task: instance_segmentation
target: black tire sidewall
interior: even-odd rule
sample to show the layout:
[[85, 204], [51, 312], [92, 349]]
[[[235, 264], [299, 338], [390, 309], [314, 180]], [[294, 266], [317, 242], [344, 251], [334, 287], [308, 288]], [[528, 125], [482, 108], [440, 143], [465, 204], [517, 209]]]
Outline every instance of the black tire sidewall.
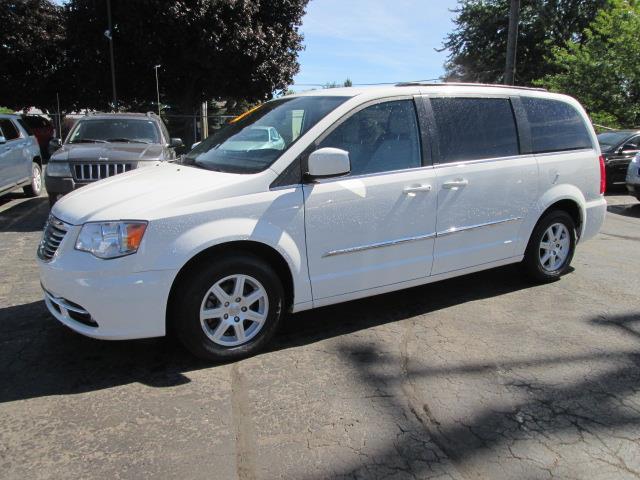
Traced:
[[[538, 223], [534, 229], [527, 247], [523, 263], [529, 276], [533, 279], [540, 282], [548, 282], [553, 281], [559, 278], [568, 271], [574, 254], [577, 240], [576, 226], [574, 221], [570, 215], [563, 211], [558, 210], [547, 213]], [[544, 234], [549, 227], [556, 223], [562, 223], [568, 229], [570, 236], [570, 250], [568, 255], [561, 267], [557, 270], [551, 271], [544, 269], [540, 261], [539, 254], [539, 249], [540, 243]]]
[[[178, 286], [171, 311], [170, 326], [187, 349], [199, 357], [207, 360], [223, 362], [240, 359], [257, 353], [268, 343], [277, 329], [283, 311], [284, 294], [282, 284], [273, 269], [265, 262], [258, 257], [251, 255], [235, 255], [224, 258], [211, 258], [209, 264], [195, 270], [180, 279], [183, 284]], [[213, 284], [221, 279], [234, 274], [243, 274], [251, 276], [260, 282], [267, 292], [269, 307], [267, 318], [260, 332], [248, 342], [236, 347], [225, 347], [214, 343], [205, 334], [200, 323], [200, 306], [205, 294]]]

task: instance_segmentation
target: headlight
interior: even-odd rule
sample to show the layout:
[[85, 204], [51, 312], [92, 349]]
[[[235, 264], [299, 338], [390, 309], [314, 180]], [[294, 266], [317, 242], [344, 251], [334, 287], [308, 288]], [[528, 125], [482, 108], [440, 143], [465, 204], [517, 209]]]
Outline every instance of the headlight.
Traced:
[[71, 173], [68, 162], [62, 162], [50, 161], [46, 167], [46, 175], [53, 177], [70, 177]]
[[120, 222], [110, 222], [88, 223], [84, 224], [77, 239], [75, 249], [88, 252], [99, 258], [106, 259], [110, 259], [124, 256], [136, 253], [142, 241], [147, 226], [147, 222], [137, 221], [124, 221]]

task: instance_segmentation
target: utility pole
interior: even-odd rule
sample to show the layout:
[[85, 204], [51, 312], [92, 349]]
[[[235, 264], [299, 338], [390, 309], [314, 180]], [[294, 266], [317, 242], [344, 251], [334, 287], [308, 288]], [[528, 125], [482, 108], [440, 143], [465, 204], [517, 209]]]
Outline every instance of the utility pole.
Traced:
[[520, 0], [511, 0], [509, 19], [508, 41], [507, 45], [506, 62], [504, 77], [504, 85], [514, 85], [517, 48], [518, 26], [519, 22]]
[[108, 39], [109, 43], [110, 54], [111, 76], [112, 83], [113, 103], [113, 107], [117, 112], [118, 108], [115, 75], [115, 64], [114, 60], [113, 39], [112, 21], [111, 14], [111, 0], [106, 0], [107, 2], [108, 29], [105, 33], [105, 35]]
[[159, 89], [158, 72], [158, 68], [162, 66], [160, 65], [154, 65], [156, 82], [157, 96], [157, 100], [158, 116], [162, 115], [161, 114], [160, 98], [159, 93]]

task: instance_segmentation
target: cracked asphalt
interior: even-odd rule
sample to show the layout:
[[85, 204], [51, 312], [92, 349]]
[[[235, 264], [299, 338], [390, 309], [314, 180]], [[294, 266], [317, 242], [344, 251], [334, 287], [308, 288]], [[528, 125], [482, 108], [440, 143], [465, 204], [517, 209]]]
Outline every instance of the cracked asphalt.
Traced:
[[211, 366], [194, 359], [175, 343], [164, 339], [107, 343], [82, 337], [63, 327], [48, 314], [42, 302], [34, 256], [48, 208], [46, 197], [27, 199], [15, 194], [0, 199], [0, 475], [4, 479], [78, 478], [301, 479], [428, 479], [632, 479], [640, 477], [640, 205], [632, 196], [610, 195], [607, 221], [599, 237], [579, 247], [570, 274], [550, 285], [532, 286], [524, 281], [513, 266], [288, 317], [269, 352], [234, 364]]

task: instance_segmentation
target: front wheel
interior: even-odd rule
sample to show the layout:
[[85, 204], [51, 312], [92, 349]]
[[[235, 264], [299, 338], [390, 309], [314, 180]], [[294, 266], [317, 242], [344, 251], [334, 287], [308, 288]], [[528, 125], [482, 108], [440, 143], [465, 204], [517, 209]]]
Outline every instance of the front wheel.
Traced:
[[36, 197], [40, 195], [42, 191], [42, 171], [41, 166], [34, 162], [32, 164], [32, 169], [31, 184], [23, 188], [24, 194], [30, 197]]
[[555, 280], [567, 272], [574, 254], [576, 243], [576, 228], [575, 223], [571, 216], [564, 211], [557, 210], [548, 213], [540, 219], [531, 236], [522, 264], [526, 273], [532, 280], [543, 283]]
[[235, 360], [255, 354], [265, 346], [274, 334], [282, 314], [284, 294], [281, 282], [271, 267], [259, 257], [248, 255], [229, 255], [224, 258], [215, 258], [195, 271], [181, 277], [173, 299], [170, 321], [172, 329], [187, 348], [198, 357], [213, 361], [226, 361]]

